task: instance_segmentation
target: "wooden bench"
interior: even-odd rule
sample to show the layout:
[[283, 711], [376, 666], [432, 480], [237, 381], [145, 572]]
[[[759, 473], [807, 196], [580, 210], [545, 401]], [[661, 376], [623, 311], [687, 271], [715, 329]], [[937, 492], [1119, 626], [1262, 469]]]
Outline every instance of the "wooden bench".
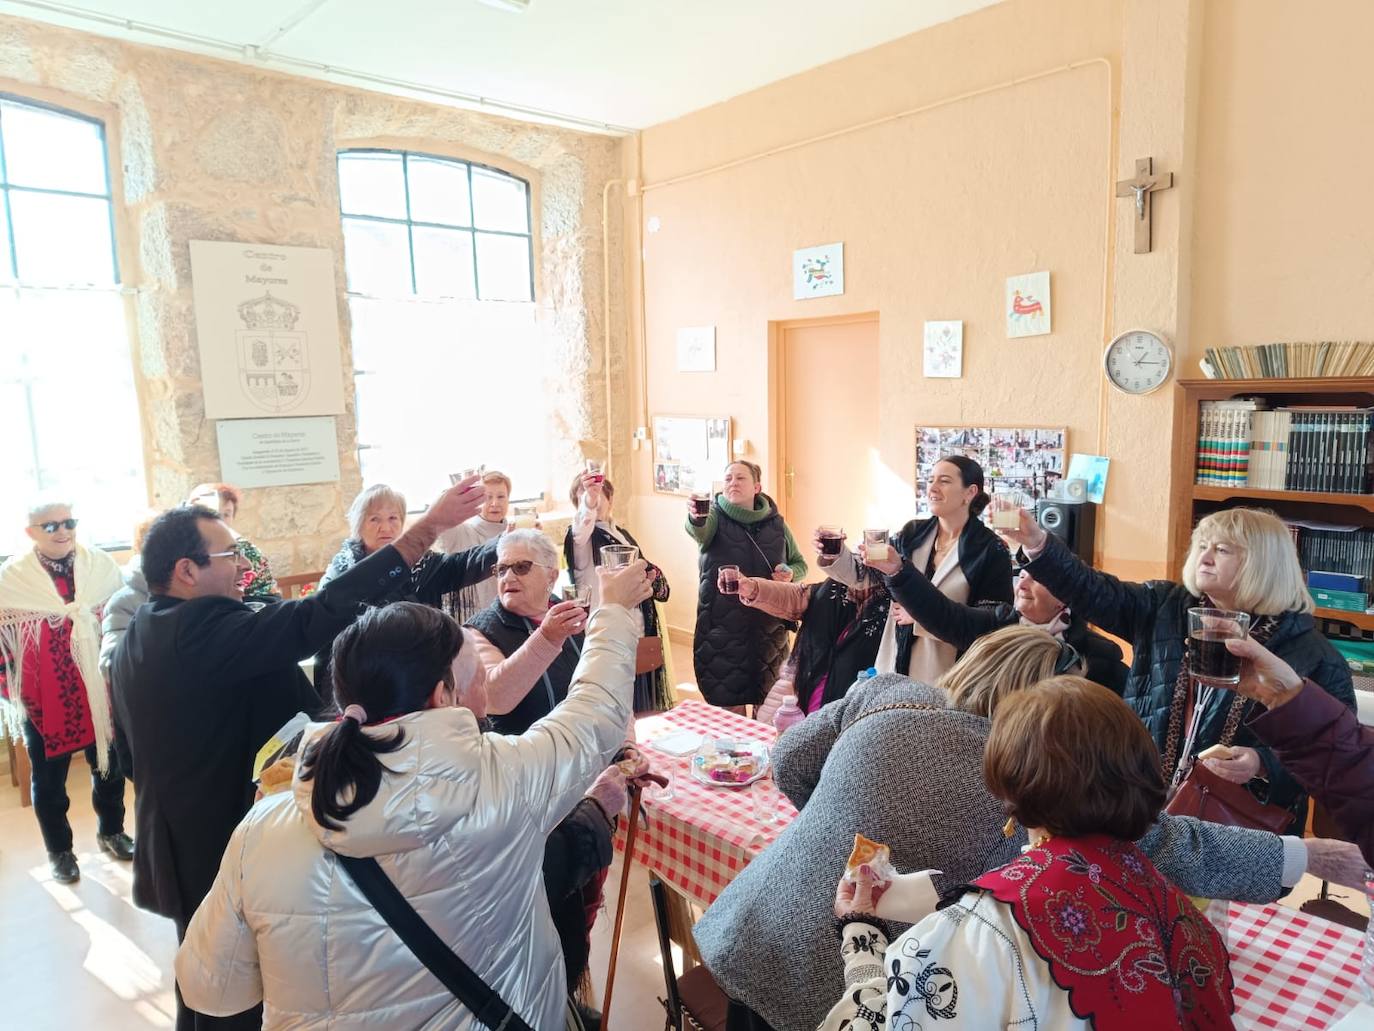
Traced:
[[312, 572], [275, 577], [282, 598], [286, 600], [292, 600], [301, 598], [315, 587], [324, 574], [324, 570]]

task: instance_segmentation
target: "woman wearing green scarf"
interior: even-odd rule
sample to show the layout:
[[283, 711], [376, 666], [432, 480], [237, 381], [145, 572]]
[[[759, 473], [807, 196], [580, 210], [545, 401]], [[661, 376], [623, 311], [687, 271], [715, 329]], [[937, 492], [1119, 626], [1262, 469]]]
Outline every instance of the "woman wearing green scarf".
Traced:
[[689, 501], [686, 530], [700, 547], [700, 582], [694, 644], [694, 663], [697, 685], [708, 702], [742, 711], [743, 705], [760, 705], [776, 678], [787, 649], [788, 624], [760, 610], [741, 605], [736, 594], [722, 594], [718, 584], [721, 566], [737, 565], [740, 575], [799, 581], [807, 574], [807, 564], [772, 500], [761, 491], [761, 472], [756, 464], [737, 461], [726, 467], [724, 485], [705, 516], [696, 515]]

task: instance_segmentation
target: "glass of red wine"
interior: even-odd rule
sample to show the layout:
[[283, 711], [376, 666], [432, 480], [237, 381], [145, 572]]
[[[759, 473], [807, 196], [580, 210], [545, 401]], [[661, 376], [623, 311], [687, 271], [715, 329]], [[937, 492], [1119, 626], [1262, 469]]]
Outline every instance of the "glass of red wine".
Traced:
[[1202, 683], [1227, 687], [1234, 686], [1240, 680], [1241, 658], [1228, 651], [1226, 641], [1247, 638], [1249, 630], [1250, 616], [1246, 613], [1212, 608], [1198, 607], [1188, 609], [1189, 633], [1187, 643], [1189, 666], [1192, 675]]
[[586, 474], [592, 477], [595, 483], [602, 483], [604, 480], [604, 468], [603, 464], [600, 460], [588, 459], [585, 462], [585, 470]]
[[718, 586], [721, 594], [730, 595], [738, 595], [740, 587], [740, 568], [736, 565], [729, 564], [718, 567]]
[[709, 494], [702, 492], [693, 492], [691, 496], [692, 510], [694, 515], [698, 517], [704, 517], [708, 515], [710, 510], [711, 498]]
[[844, 531], [842, 527], [827, 525], [819, 527], [818, 534], [820, 541], [820, 554], [828, 556], [838, 556], [843, 549]]

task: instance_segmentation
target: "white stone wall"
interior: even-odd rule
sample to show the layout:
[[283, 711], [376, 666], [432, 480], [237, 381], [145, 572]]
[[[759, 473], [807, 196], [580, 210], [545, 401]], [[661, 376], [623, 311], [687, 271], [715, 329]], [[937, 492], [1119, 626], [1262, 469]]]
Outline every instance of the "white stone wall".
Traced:
[[[577, 440], [606, 440], [603, 365], [602, 189], [619, 171], [621, 141], [355, 90], [179, 52], [134, 45], [0, 15], [0, 90], [104, 117], [111, 144], [122, 278], [131, 296], [133, 358], [140, 395], [151, 502], [158, 507], [178, 502], [194, 483], [220, 478], [214, 427], [204, 418], [190, 279], [189, 240], [204, 239], [330, 248], [335, 253], [348, 411], [337, 420], [343, 478], [341, 484], [248, 491], [236, 527], [260, 545], [280, 574], [321, 569], [345, 532], [343, 513], [359, 486], [335, 153], [363, 141], [520, 166], [534, 174], [538, 298], [546, 348], [545, 379], [552, 393], [550, 502], [557, 508], [579, 459]], [[613, 366], [624, 368], [625, 340], [622, 288], [621, 205], [612, 191], [612, 269]], [[497, 440], [500, 427], [474, 426], [467, 430]], [[456, 411], [454, 432], [466, 432]]]

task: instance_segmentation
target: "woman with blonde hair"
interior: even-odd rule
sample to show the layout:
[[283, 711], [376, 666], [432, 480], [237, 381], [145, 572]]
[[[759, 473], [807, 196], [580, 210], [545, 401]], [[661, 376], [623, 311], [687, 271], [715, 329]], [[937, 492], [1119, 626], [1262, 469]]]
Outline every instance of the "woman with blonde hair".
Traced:
[[[835, 881], [843, 871], [857, 832], [889, 845], [894, 868], [938, 873], [903, 876], [883, 900], [898, 907], [954, 901], [973, 879], [1014, 859], [1026, 841], [1024, 833], [1004, 835], [1005, 807], [983, 784], [983, 753], [994, 716], [1005, 701], [1038, 682], [1083, 669], [1074, 649], [1037, 628], [1012, 626], [980, 638], [934, 688], [896, 674], [878, 675], [789, 729], [779, 738], [773, 754], [775, 780], [800, 811], [774, 844], [742, 870], [693, 929], [703, 960], [727, 994], [756, 1015], [755, 1027], [815, 1028], [842, 992], [845, 976], [833, 953]], [[1203, 897], [1272, 901], [1301, 877], [1304, 863], [1291, 860], [1304, 846], [1269, 834], [1168, 816], [1152, 826], [1138, 844], [1165, 875], [1189, 893]]]
[[1245, 723], [1255, 706], [1246, 698], [1227, 692], [1196, 692], [1187, 650], [1189, 608], [1208, 607], [1249, 613], [1251, 637], [1352, 710], [1356, 701], [1348, 665], [1315, 627], [1314, 609], [1288, 526], [1270, 511], [1235, 507], [1205, 516], [1196, 526], [1180, 583], [1164, 580], [1130, 584], [1085, 565], [1060, 541], [1023, 514], [1021, 527], [1004, 535], [1025, 549], [1029, 573], [1076, 612], [1109, 633], [1133, 643], [1133, 661], [1123, 697], [1144, 722], [1161, 753], [1166, 780], [1177, 783], [1198, 753], [1218, 744], [1228, 749], [1224, 755], [1201, 760], [1215, 773], [1233, 783], [1246, 785], [1259, 800], [1290, 809], [1297, 825], [1306, 813], [1306, 797], [1299, 785]]

